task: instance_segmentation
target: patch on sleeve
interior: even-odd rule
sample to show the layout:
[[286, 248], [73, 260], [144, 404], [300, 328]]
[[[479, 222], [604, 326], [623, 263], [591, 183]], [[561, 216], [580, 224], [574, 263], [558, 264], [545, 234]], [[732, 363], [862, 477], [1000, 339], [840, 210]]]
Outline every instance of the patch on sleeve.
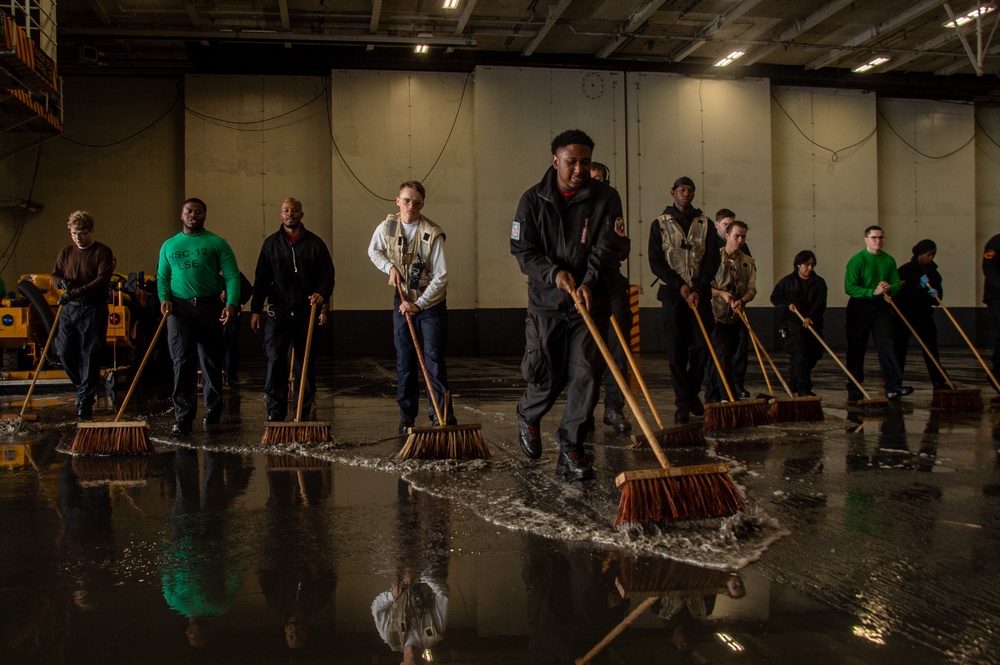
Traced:
[[625, 225], [622, 217], [618, 217], [615, 222], [614, 227], [616, 234], [620, 237], [625, 237]]
[[990, 249], [985, 252], [983, 256], [984, 260], [992, 260], [996, 254], [995, 250]]
[[511, 233], [511, 240], [519, 241], [521, 237], [521, 223], [516, 220], [512, 222]]

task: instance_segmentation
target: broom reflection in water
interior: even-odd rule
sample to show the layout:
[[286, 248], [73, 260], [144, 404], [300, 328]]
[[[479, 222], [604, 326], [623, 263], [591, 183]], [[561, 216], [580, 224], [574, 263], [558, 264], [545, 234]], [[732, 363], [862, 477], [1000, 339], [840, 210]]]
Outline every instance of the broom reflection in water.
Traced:
[[443, 638], [447, 627], [450, 591], [447, 580], [449, 559], [448, 548], [448, 504], [442, 499], [417, 492], [405, 481], [400, 480], [397, 528], [398, 539], [397, 560], [397, 574], [390, 588], [376, 596], [371, 607], [375, 624], [381, 638], [395, 652], [401, 652], [403, 665], [413, 665], [420, 660], [423, 652], [438, 644]]
[[162, 543], [160, 562], [163, 597], [171, 608], [188, 619], [186, 634], [189, 645], [196, 648], [205, 647], [208, 643], [207, 618], [223, 615], [230, 610], [242, 585], [242, 579], [236, 566], [237, 546], [228, 536], [226, 529], [226, 511], [231, 502], [246, 490], [252, 470], [241, 456], [202, 450], [201, 479], [199, 483], [199, 450], [179, 449], [175, 453], [174, 474], [166, 489], [174, 498], [167, 540]]

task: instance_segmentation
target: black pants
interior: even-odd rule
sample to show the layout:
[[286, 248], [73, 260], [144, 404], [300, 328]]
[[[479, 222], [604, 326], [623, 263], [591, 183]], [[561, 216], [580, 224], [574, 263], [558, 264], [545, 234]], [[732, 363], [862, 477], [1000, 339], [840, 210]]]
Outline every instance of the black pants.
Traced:
[[[447, 314], [446, 301], [442, 302], [411, 316], [437, 402], [443, 413], [447, 409], [449, 423], [456, 422], [451, 403], [445, 404], [445, 394], [449, 391], [446, 362], [444, 354], [447, 337]], [[393, 321], [398, 385], [397, 396], [401, 420], [415, 423], [419, 410], [419, 390], [423, 377], [411, 334], [404, 315], [399, 313], [400, 301], [398, 295], [394, 298]], [[438, 422], [432, 404], [428, 403], [428, 416], [432, 423]]]
[[[729, 387], [735, 394], [738, 385], [735, 380], [733, 359], [740, 342], [741, 331], [746, 332], [745, 326], [740, 322], [725, 325], [716, 321], [711, 336], [713, 347], [725, 374], [725, 379]], [[716, 367], [714, 361], [707, 363], [706, 368], [705, 393], [707, 402], [718, 402], [722, 399], [729, 399], [729, 395]]]
[[995, 377], [1000, 377], [1000, 300], [994, 300], [986, 303], [986, 305], [993, 345], [992, 366], [992, 371]]
[[[937, 332], [933, 317], [934, 312], [931, 308], [924, 312], [903, 312], [907, 322], [913, 326], [920, 338], [929, 348], [935, 359], [939, 359], [939, 354], [937, 342]], [[895, 329], [894, 349], [897, 361], [901, 374], [904, 373], [906, 357], [913, 334], [904, 321], [897, 317], [894, 321]], [[935, 385], [945, 384], [945, 379], [929, 355], [920, 347], [930, 380]], [[920, 346], [919, 342], [914, 340], [915, 345]]]
[[[813, 387], [811, 373], [818, 361], [822, 356], [824, 349], [815, 336], [796, 321], [786, 325], [783, 340], [785, 349], [790, 357], [789, 389], [795, 394], [812, 392]], [[814, 330], [822, 336], [822, 330], [813, 326]]]
[[[613, 288], [610, 297], [611, 313], [625, 337], [627, 345], [630, 341], [630, 335], [633, 318], [629, 301], [628, 283], [624, 283], [624, 288]], [[605, 399], [604, 404], [606, 411], [621, 412], [625, 404], [624, 396], [610, 369], [606, 369], [604, 376]], [[629, 363], [625, 350], [622, 346], [609, 320], [607, 328], [606, 342], [616, 366], [627, 381], [629, 373]]]
[[88, 303], [73, 301], [63, 305], [55, 341], [61, 363], [66, 373], [77, 389], [76, 406], [92, 406], [96, 399], [96, 395], [101, 385], [100, 377], [103, 351], [106, 345], [108, 322], [108, 307], [106, 303]]
[[[265, 404], [268, 414], [275, 412], [283, 419], [288, 415], [289, 399], [289, 349], [293, 350], [294, 361], [292, 394], [293, 410], [296, 409], [302, 374], [302, 363], [305, 355], [310, 313], [310, 308], [288, 311], [282, 311], [272, 308], [266, 314], [264, 348], [268, 361], [265, 383]], [[302, 418], [309, 419], [315, 398], [315, 361], [318, 349], [315, 343], [311, 352], [304, 387]]]
[[[886, 392], [898, 391], [902, 384], [902, 377], [893, 346], [893, 313], [889, 305], [882, 298], [872, 299], [850, 298], [846, 310], [847, 368], [860, 384], [864, 382], [864, 363], [870, 335], [873, 339], [875, 344]], [[848, 380], [848, 392], [856, 396], [857, 388]]]
[[230, 320], [224, 327], [224, 342], [225, 354], [224, 361], [225, 379], [228, 384], [238, 382], [241, 360], [241, 356], [239, 346], [240, 335], [242, 326], [239, 311], [236, 317]]
[[531, 424], [540, 424], [542, 418], [550, 411], [563, 389], [567, 388], [567, 400], [557, 433], [557, 439], [561, 450], [582, 452], [585, 440], [594, 430], [593, 413], [599, 397], [599, 379], [605, 368], [596, 345], [582, 318], [575, 312], [567, 318], [549, 318], [528, 312], [526, 319], [526, 349], [521, 365], [522, 374], [528, 385], [519, 402], [517, 410], [519, 417]]
[[194, 420], [197, 404], [197, 368], [201, 364], [205, 408], [212, 412], [220, 408], [224, 354], [223, 326], [219, 319], [224, 305], [217, 295], [187, 299], [174, 299], [172, 313], [167, 322], [168, 340], [174, 373], [174, 388], [172, 396], [176, 420], [190, 422]]
[[738, 320], [732, 325], [737, 329], [735, 339], [731, 345], [729, 351], [728, 360], [731, 370], [732, 382], [732, 388], [735, 390], [743, 389], [748, 368], [748, 354], [749, 332], [743, 322]]
[[[670, 298], [662, 302], [662, 318], [667, 340], [667, 352], [672, 384], [675, 396], [675, 403], [678, 408], [688, 408], [700, 390], [709, 356], [708, 346], [696, 320], [694, 312], [684, 300]], [[701, 299], [698, 310], [702, 321], [709, 334], [714, 326], [714, 320], [710, 306], [710, 299]]]

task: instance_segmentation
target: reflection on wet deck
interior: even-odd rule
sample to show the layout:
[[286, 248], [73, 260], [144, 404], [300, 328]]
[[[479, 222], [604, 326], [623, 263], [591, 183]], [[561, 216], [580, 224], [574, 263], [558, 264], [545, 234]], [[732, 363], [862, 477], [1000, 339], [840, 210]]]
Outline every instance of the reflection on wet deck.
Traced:
[[[244, 369], [245, 384], [226, 392], [224, 421], [177, 442], [169, 437], [170, 414], [164, 389], [143, 389], [134, 399], [135, 416], [148, 419], [159, 454], [141, 458], [72, 457], [65, 454], [73, 435], [71, 399], [44, 406], [40, 420], [0, 438], [0, 512], [3, 516], [0, 653], [6, 663], [219, 662], [399, 663], [403, 648], [444, 663], [571, 663], [608, 638], [593, 663], [784, 662], [884, 663], [1000, 662], [994, 646], [1000, 630], [1000, 586], [996, 573], [1000, 540], [1000, 480], [995, 413], [930, 410], [931, 390], [920, 388], [900, 406], [869, 418], [846, 407], [843, 381], [832, 364], [819, 364], [826, 420], [712, 434], [704, 447], [667, 451], [675, 465], [727, 460], [752, 505], [746, 513], [726, 520], [649, 529], [613, 529], [618, 497], [613, 475], [624, 468], [656, 468], [651, 452], [629, 450], [629, 439], [599, 424], [591, 446], [598, 479], [585, 485], [570, 485], [555, 477], [557, 408], [543, 424], [544, 457], [536, 463], [525, 459], [517, 444], [514, 405], [522, 387], [516, 358], [454, 359], [452, 382], [459, 421], [480, 423], [494, 458], [472, 462], [398, 462], [392, 359], [326, 360], [322, 370], [319, 417], [331, 421], [332, 445], [262, 447], [263, 400], [254, 366]], [[672, 403], [664, 357], [647, 356], [639, 362], [662, 412]], [[986, 387], [974, 366], [957, 351], [944, 353], [956, 383]]]

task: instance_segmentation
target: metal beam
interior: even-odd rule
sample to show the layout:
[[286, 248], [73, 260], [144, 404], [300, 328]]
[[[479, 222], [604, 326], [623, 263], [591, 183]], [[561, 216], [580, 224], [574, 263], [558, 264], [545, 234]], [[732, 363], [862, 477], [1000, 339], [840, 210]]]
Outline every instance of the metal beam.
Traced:
[[375, 34], [377, 33], [382, 4], [382, 0], [372, 0], [372, 11], [370, 23], [370, 33]]
[[[834, 0], [803, 19], [796, 22], [777, 37], [777, 43], [788, 42], [826, 20], [844, 8], [853, 4], [855, 0]], [[780, 44], [768, 47], [752, 55], [741, 62], [742, 66], [748, 66], [753, 64], [781, 48]]]
[[289, 13], [288, 4], [287, 0], [278, 0], [281, 24], [282, 28], [286, 29], [286, 30], [290, 28], [290, 20]]
[[957, 38], [960, 31], [966, 32], [972, 29], [973, 25], [968, 25], [953, 29], [947, 29], [937, 36], [912, 48], [915, 53], [910, 53], [899, 57], [893, 56], [891, 61], [880, 66], [878, 70], [881, 74], [898, 68], [924, 55], [921, 51], [929, 51], [939, 47]]
[[466, 4], [455, 31], [455, 36], [459, 36], [464, 33], [465, 27], [470, 19], [476, 5], [477, 0], [467, 0]]
[[667, 0], [651, 0], [630, 15], [628, 20], [617, 32], [618, 35], [602, 46], [595, 56], [600, 59], [606, 58], [612, 54], [629, 36], [649, 19]]
[[70, 28], [60, 33], [69, 36], [91, 36], [115, 39], [198, 41], [286, 42], [295, 43], [352, 43], [394, 45], [407, 45], [426, 44], [434, 46], [474, 47], [478, 44], [473, 38], [373, 35], [341, 34], [321, 34], [298, 32], [251, 30], [234, 31], [168, 30], [121, 29], [113, 28]]
[[540, 44], [548, 33], [568, 7], [573, 0], [560, 0], [558, 4], [554, 7], [550, 5], [547, 18], [544, 25], [538, 32], [535, 38], [526, 46], [521, 55], [526, 56], [530, 56]]
[[108, 12], [105, 0], [88, 0], [88, 4], [101, 21], [103, 24], [110, 26], [111, 22], [110, 16]]
[[806, 65], [805, 69], [818, 69], [826, 66], [836, 61], [859, 46], [888, 31], [896, 28], [923, 14], [944, 4], [944, 0], [923, 0], [901, 13], [860, 33], [853, 38]]
[[674, 53], [671, 57], [671, 61], [680, 62], [699, 48], [716, 32], [733, 21], [739, 18], [759, 4], [762, 0], [745, 0], [724, 14], [718, 16], [711, 22], [700, 30], [695, 41], [691, 42]]
[[[959, 59], [954, 63], [934, 71], [934, 74], [944, 76], [952, 74], [967, 66], [972, 66], [975, 70], [975, 65], [966, 58]], [[985, 52], [985, 55], [990, 56], [1000, 54], [1000, 46], [997, 46], [990, 49]]]

